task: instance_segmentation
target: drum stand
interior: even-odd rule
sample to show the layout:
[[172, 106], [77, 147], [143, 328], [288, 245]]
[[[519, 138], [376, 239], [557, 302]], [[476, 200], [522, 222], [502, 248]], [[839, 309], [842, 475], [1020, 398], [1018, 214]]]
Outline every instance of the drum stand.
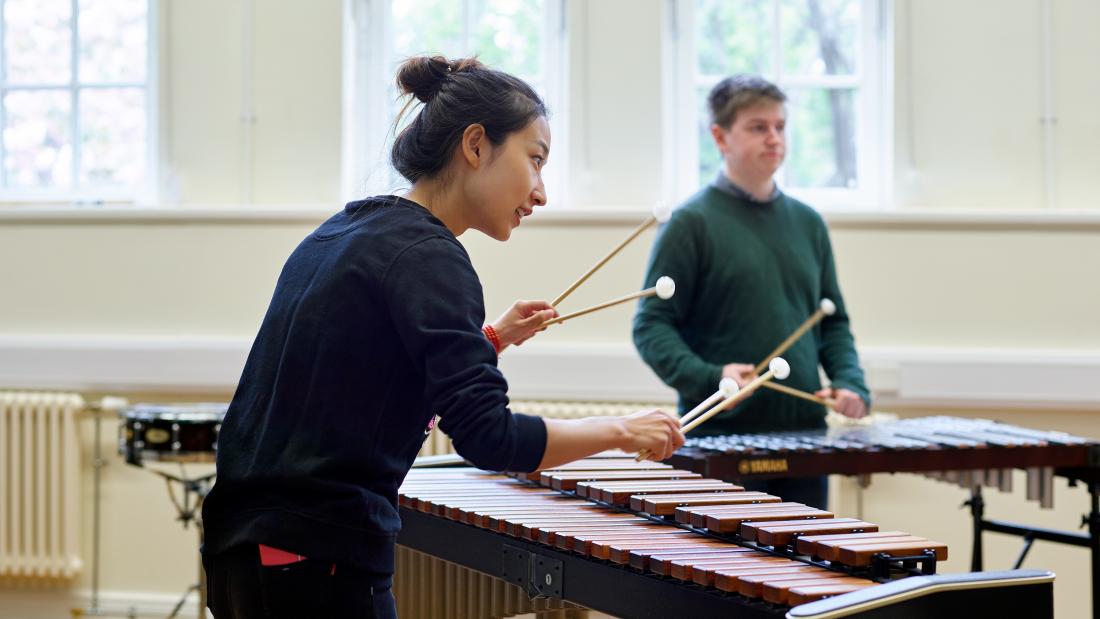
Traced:
[[[166, 619], [175, 619], [192, 591], [198, 591], [198, 619], [206, 619], [206, 592], [205, 573], [202, 563], [201, 549], [203, 541], [203, 528], [201, 518], [201, 510], [202, 504], [212, 485], [216, 474], [212, 473], [193, 478], [178, 476], [152, 469], [146, 469], [165, 479], [171, 501], [176, 509], [180, 520], [186, 529], [193, 520], [199, 537], [199, 549], [198, 582], [187, 589]], [[183, 489], [182, 502], [178, 499], [172, 483], [178, 483]]]
[[101, 470], [108, 463], [102, 458], [101, 439], [101, 425], [103, 408], [100, 404], [87, 407], [93, 415], [94, 432], [93, 451], [93, 531], [91, 585], [91, 599], [89, 607], [82, 609], [72, 609], [73, 618], [83, 615], [99, 616], [103, 614], [103, 610], [99, 605], [100, 526], [101, 496]]
[[[93, 537], [91, 582], [91, 601], [88, 607], [71, 609], [72, 617], [89, 616], [125, 616], [133, 619], [139, 612], [133, 607], [121, 613], [108, 611], [100, 606], [99, 593], [101, 497], [101, 471], [108, 463], [102, 454], [101, 439], [101, 429], [102, 415], [106, 407], [102, 405], [93, 405], [88, 408], [93, 415], [94, 432], [93, 453]], [[199, 536], [199, 549], [203, 540], [203, 530], [201, 520], [201, 507], [216, 475], [212, 473], [194, 478], [179, 477], [160, 471], [146, 468], [165, 479], [170, 497], [185, 528], [194, 520]], [[198, 619], [207, 619], [205, 573], [199, 552], [199, 583], [189, 586], [167, 619], [175, 619], [191, 592], [197, 590], [199, 599]], [[183, 487], [183, 502], [178, 500], [173, 487], [174, 481]]]

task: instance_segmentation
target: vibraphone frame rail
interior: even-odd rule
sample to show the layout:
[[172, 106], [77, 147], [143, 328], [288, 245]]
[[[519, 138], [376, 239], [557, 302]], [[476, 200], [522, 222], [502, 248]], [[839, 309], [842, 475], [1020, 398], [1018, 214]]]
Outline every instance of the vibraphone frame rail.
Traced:
[[971, 497], [963, 504], [970, 507], [973, 526], [973, 538], [971, 571], [981, 571], [984, 565], [983, 532], [989, 531], [1024, 538], [1024, 545], [1013, 567], [1019, 569], [1035, 540], [1089, 548], [1091, 561], [1091, 589], [1092, 615], [1094, 619], [1100, 619], [1100, 460], [1100, 450], [1094, 448], [1090, 458], [1097, 465], [1091, 468], [1055, 469], [1055, 475], [1067, 478], [1071, 484], [1084, 483], [1088, 488], [1090, 499], [1090, 511], [1082, 519], [1082, 526], [1088, 526], [1088, 533], [1050, 529], [985, 518], [985, 502], [979, 485], [971, 489]]

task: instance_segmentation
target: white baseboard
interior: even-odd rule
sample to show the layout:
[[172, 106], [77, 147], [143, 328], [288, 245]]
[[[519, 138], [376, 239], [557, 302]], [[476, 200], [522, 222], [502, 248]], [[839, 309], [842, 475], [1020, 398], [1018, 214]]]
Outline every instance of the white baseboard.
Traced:
[[[1026, 349], [978, 349], [861, 347], [859, 353], [877, 408], [919, 406], [976, 409], [999, 408], [1057, 410], [1100, 410], [1100, 352]], [[500, 362], [510, 382], [513, 397], [527, 399], [571, 399], [652, 402], [675, 401], [675, 392], [663, 385], [629, 345], [599, 344], [533, 344], [505, 352]]]
[[[878, 407], [903, 406], [1100, 410], [1100, 351], [1017, 349], [903, 348], [863, 347], [859, 352]], [[244, 338], [175, 336], [153, 337], [58, 337], [0, 336], [0, 388], [64, 389], [88, 392], [195, 393], [231, 393], [235, 387], [252, 341]], [[673, 391], [661, 383], [629, 344], [532, 342], [509, 350], [500, 359], [514, 399], [670, 402], [676, 398]]]
[[[166, 617], [175, 607], [183, 597], [183, 591], [175, 592], [138, 592], [116, 591], [101, 591], [99, 597], [99, 607], [108, 612], [120, 611], [134, 609], [137, 616]], [[197, 617], [199, 602], [197, 592], [192, 591], [188, 595], [176, 616], [182, 618]], [[82, 608], [87, 608], [90, 600], [90, 591], [83, 591], [75, 598], [82, 603]], [[211, 613], [207, 612], [208, 618]]]
[[0, 387], [50, 389], [103, 392], [186, 393], [232, 392], [235, 388], [251, 345], [251, 339], [241, 338], [198, 336], [78, 336], [0, 336]]

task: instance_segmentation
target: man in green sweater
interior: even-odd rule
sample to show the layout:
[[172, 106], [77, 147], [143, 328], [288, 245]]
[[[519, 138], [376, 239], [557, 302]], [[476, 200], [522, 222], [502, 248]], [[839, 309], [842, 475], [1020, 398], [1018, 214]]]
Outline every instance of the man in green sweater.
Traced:
[[[722, 377], [734, 377], [741, 385], [751, 380], [753, 368], [817, 309], [822, 299], [832, 300], [838, 310], [793, 344], [783, 355], [792, 368], [788, 386], [836, 399], [838, 411], [853, 418], [865, 415], [871, 403], [839, 287], [827, 227], [817, 211], [780, 191], [772, 177], [785, 158], [786, 96], [774, 85], [760, 77], [739, 75], [722, 80], [708, 95], [712, 135], [725, 163], [716, 180], [687, 200], [661, 229], [652, 250], [644, 282], [647, 288], [664, 274], [676, 280], [677, 294], [668, 301], [642, 300], [634, 320], [634, 342], [643, 359], [665, 383], [677, 390], [681, 415], [715, 392]], [[738, 406], [715, 417], [691, 433], [696, 436], [824, 428], [825, 410], [821, 405], [762, 388]], [[749, 483], [752, 488], [823, 508], [828, 499], [826, 476]], [[830, 388], [821, 388], [819, 363], [830, 379]]]

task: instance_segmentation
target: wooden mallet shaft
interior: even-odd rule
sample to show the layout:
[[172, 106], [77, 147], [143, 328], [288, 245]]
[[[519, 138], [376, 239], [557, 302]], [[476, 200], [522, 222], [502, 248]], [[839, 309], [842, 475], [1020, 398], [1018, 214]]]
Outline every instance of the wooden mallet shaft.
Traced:
[[[720, 412], [725, 410], [742, 401], [762, 385], [776, 376], [778, 368], [770, 368], [769, 370], [731, 395], [701, 414], [697, 413], [698, 409], [705, 408], [706, 403], [722, 396], [721, 390], [710, 397], [702, 404], [681, 419], [681, 432], [686, 433]], [[642, 449], [634, 459], [639, 462], [649, 456], [651, 452], [646, 449]], [[783, 360], [781, 377], [785, 378], [790, 369]], [[693, 415], [698, 415], [693, 419], [689, 419]]]
[[[725, 397], [723, 390], [718, 390], [680, 418], [679, 422], [681, 426], [688, 423], [700, 414], [707, 410], [716, 403]], [[639, 462], [645, 459], [651, 453], [648, 449], [643, 449], [636, 455], [635, 460]]]
[[555, 307], [587, 280], [593, 274], [649, 227], [658, 221], [656, 215], [651, 215], [634, 230], [631, 234], [573, 283], [555, 298], [550, 304]]
[[703, 412], [707, 410], [724, 397], [723, 393], [719, 390], [700, 403], [694, 408], [686, 414], [681, 417], [679, 421], [681, 426], [689, 422]]
[[761, 386], [798, 398], [799, 398], [819, 404], [835, 410], [836, 408], [836, 403], [835, 399], [823, 397], [800, 390], [775, 382], [767, 382]]
[[559, 323], [616, 305], [636, 299], [656, 295], [656, 287], [633, 293], [593, 306], [580, 310], [559, 316], [543, 323], [543, 326], [548, 326]]
[[818, 309], [792, 333], [774, 350], [760, 362], [755, 366], [752, 373], [757, 374], [767, 366], [772, 359], [781, 355], [803, 335], [826, 316], [834, 313], [836, 308], [832, 301], [827, 299], [823, 299]]
[[554, 318], [542, 323], [543, 328], [549, 326], [632, 300], [656, 295], [663, 299], [671, 298], [675, 291], [675, 283], [670, 277], [662, 276], [657, 281], [655, 286], [641, 291], [636, 292], [593, 306]]
[[718, 390], [679, 419], [679, 422], [681, 426], [689, 422], [697, 416], [725, 397], [729, 397], [735, 394], [739, 389], [738, 382], [731, 377], [724, 377], [720, 380]]
[[682, 432], [685, 434], [705, 422], [719, 413], [728, 409], [741, 402], [759, 388], [764, 383], [771, 380], [775, 375], [775, 371], [770, 369], [741, 388], [738, 392], [732, 396], [727, 398], [699, 416], [686, 425], [682, 427]]

